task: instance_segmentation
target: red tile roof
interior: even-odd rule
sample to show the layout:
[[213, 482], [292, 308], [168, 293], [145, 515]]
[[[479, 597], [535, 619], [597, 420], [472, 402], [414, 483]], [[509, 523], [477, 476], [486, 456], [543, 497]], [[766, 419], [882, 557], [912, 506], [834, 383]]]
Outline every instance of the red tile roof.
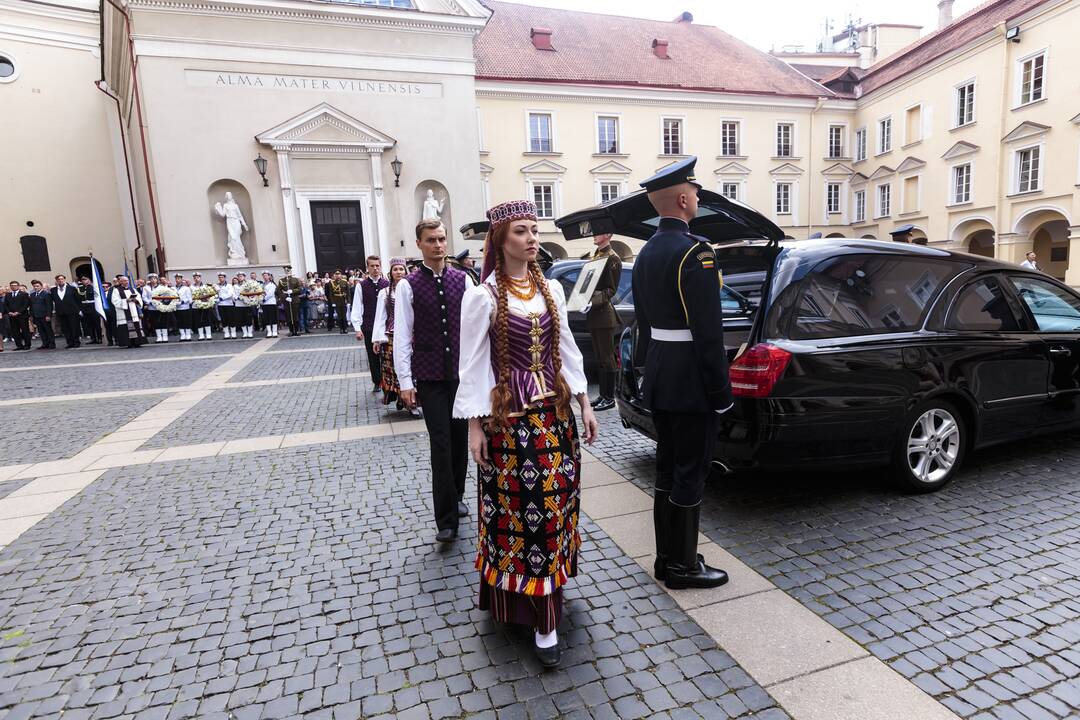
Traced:
[[839, 73], [850, 66], [830, 65], [821, 65], [806, 63], [791, 62], [790, 66], [813, 80], [820, 82], [824, 79]]
[[[755, 49], [715, 27], [684, 22], [668, 22], [538, 7], [486, 0], [485, 4], [493, 10], [491, 19], [475, 41], [476, 77], [482, 79], [622, 85], [811, 97], [832, 96], [832, 92], [790, 68], [785, 62]], [[529, 31], [536, 27], [551, 28], [553, 52], [534, 48]], [[657, 58], [652, 49], [653, 39], [667, 40], [670, 59]]]
[[990, 0], [956, 19], [944, 28], [927, 36], [868, 68], [860, 83], [860, 95], [864, 95], [923, 67], [934, 60], [969, 43], [991, 30], [1001, 22], [1006, 22], [1049, 0]]

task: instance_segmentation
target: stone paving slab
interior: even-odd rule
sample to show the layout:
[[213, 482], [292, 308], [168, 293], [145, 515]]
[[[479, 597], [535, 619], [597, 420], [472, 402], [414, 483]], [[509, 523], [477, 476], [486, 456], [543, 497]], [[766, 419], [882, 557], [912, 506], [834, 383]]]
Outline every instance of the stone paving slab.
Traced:
[[559, 670], [542, 673], [528, 646], [531, 639], [495, 625], [475, 608], [474, 522], [464, 522], [462, 539], [448, 548], [432, 544], [425, 437], [415, 434], [171, 463], [151, 475], [111, 469], [0, 552], [0, 713], [13, 717], [223, 717], [401, 718], [414, 717], [678, 717], [784, 719], [789, 716], [587, 517], [582, 518], [584, 542], [579, 575], [567, 586], [563, 626], [564, 662]]
[[[703, 505], [702, 530], [707, 536], [960, 716], [975, 718], [1080, 718], [1080, 533], [1080, 447], [1074, 434], [1062, 434], [974, 453], [956, 482], [936, 494], [913, 496], [894, 490], [880, 470], [849, 473], [805, 472], [777, 475], [754, 473], [711, 478]], [[612, 413], [603, 413], [601, 437], [593, 451], [644, 490], [652, 489], [655, 443], [622, 427]]]
[[3, 430], [0, 434], [0, 466], [57, 460], [70, 457], [161, 401], [164, 395], [142, 395], [128, 398], [113, 398], [90, 401], [77, 401], [21, 405], [5, 408], [0, 413]]
[[[322, 348], [312, 348], [300, 354], [290, 356], [272, 352], [253, 361], [246, 369], [234, 376], [230, 382], [240, 382], [289, 378], [333, 375], [369, 371], [364, 344], [353, 339], [353, 353], [336, 347], [321, 352]], [[280, 340], [274, 347], [282, 345]]]
[[75, 373], [68, 369], [46, 370], [29, 370], [0, 374], [0, 399], [7, 400], [99, 392], [151, 389], [165, 386], [172, 387], [190, 384], [227, 360], [229, 356], [224, 355], [219, 358], [188, 360], [180, 358], [175, 362], [149, 363], [145, 365], [97, 366], [82, 368]]

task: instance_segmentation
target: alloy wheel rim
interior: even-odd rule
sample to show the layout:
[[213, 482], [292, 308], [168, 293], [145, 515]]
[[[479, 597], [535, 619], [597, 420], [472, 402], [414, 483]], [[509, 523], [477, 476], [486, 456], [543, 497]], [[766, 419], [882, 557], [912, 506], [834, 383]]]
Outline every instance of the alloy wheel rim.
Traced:
[[917, 419], [910, 431], [907, 443], [907, 458], [909, 469], [915, 479], [923, 483], [933, 483], [942, 480], [955, 466], [960, 450], [960, 428], [954, 416], [949, 412], [941, 408], [935, 408], [926, 411]]

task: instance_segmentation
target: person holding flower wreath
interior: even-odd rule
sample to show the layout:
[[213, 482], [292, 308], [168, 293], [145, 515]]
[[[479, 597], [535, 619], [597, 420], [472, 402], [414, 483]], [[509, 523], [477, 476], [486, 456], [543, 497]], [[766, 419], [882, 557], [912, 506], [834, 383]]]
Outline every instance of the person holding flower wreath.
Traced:
[[261, 321], [266, 330], [266, 338], [272, 338], [278, 337], [278, 323], [277, 285], [271, 273], [265, 271], [262, 273], [264, 294], [261, 303]]
[[193, 315], [191, 307], [193, 299], [190, 284], [181, 274], [175, 274], [175, 288], [179, 298], [175, 315], [179, 336], [179, 342], [188, 342], [192, 340], [192, 329]]
[[479, 607], [499, 622], [521, 624], [534, 628], [534, 651], [544, 667], [556, 666], [561, 659], [556, 629], [561, 619], [563, 585], [577, 573], [580, 538], [578, 527], [580, 480], [580, 444], [571, 401], [575, 399], [580, 410], [585, 443], [592, 444], [597, 437], [597, 420], [589, 403], [582, 356], [569, 327], [563, 290], [558, 283], [548, 283], [536, 261], [539, 245], [536, 205], [529, 201], [514, 201], [495, 206], [486, 213], [491, 226], [486, 237], [481, 285], [468, 288], [461, 303], [461, 326], [470, 330], [462, 335], [454, 418], [468, 418], [470, 453], [478, 466], [479, 532], [476, 566], [480, 570]]
[[194, 281], [191, 289], [192, 295], [192, 305], [194, 313], [194, 328], [198, 329], [198, 340], [213, 340], [212, 331], [213, 311], [217, 301], [217, 294], [214, 287], [203, 283], [201, 274], [197, 272], [192, 275]]

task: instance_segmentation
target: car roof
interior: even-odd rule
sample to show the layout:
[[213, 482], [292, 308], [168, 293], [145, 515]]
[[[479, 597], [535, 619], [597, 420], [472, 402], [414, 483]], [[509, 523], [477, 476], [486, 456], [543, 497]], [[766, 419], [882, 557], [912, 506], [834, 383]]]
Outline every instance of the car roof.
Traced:
[[[841, 255], [858, 254], [886, 254], [960, 261], [977, 266], [982, 269], [1019, 269], [1018, 266], [991, 258], [943, 248], [890, 241], [863, 239], [826, 238], [810, 240], [789, 240], [780, 242], [780, 248], [784, 255], [809, 261]], [[746, 245], [765, 247], [765, 243], [746, 243]], [[723, 251], [726, 246], [718, 246], [717, 251]]]

